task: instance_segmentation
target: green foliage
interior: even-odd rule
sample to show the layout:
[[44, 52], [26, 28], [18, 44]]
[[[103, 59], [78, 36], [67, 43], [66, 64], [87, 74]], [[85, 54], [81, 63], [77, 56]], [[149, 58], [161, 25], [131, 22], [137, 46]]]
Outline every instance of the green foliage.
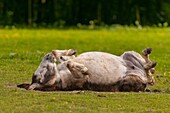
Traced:
[[[63, 30], [49, 29], [51, 30], [43, 29], [22, 29], [0, 30], [0, 52], [1, 50], [0, 59], [0, 108], [1, 112], [15, 112], [19, 113], [34, 112], [55, 112], [59, 113], [74, 112], [97, 112], [105, 113], [122, 112], [169, 112], [170, 98], [169, 93], [170, 95], [170, 64], [169, 60], [170, 56], [170, 45], [169, 47], [170, 40], [170, 28], [144, 28], [136, 29], [138, 28], [120, 27], [115, 28], [111, 28], [108, 30]], [[135, 93], [131, 92], [127, 93], [94, 92], [90, 91], [86, 91], [78, 93], [70, 92], [49, 92], [31, 91], [27, 91], [23, 89], [16, 88], [15, 84], [18, 84], [31, 81], [32, 73], [35, 71], [44, 55], [54, 49], [65, 49], [74, 48], [78, 50], [78, 54], [88, 51], [100, 51], [109, 52], [113, 54], [119, 55], [126, 51], [133, 50], [139, 52], [146, 47], [153, 47], [153, 52], [150, 57], [153, 61], [157, 61], [158, 65], [156, 68], [156, 73], [154, 76], [156, 80], [156, 86], [150, 86], [150, 88], [155, 89], [159, 89], [163, 91], [162, 93]]]
[[135, 22], [138, 21], [140, 25], [144, 26], [149, 25], [149, 26], [156, 25], [159, 23], [164, 24], [162, 23], [166, 22], [170, 23], [170, 4], [169, 0], [106, 0], [108, 1], [102, 0], [91, 0], [93, 1], [87, 0], [0, 0], [0, 25], [5, 26], [12, 25], [19, 26], [40, 27], [46, 27], [48, 26], [53, 27], [74, 26], [80, 23], [84, 25], [89, 25], [92, 20], [96, 20], [98, 25], [105, 24], [110, 25], [114, 24], [127, 25], [136, 25]]

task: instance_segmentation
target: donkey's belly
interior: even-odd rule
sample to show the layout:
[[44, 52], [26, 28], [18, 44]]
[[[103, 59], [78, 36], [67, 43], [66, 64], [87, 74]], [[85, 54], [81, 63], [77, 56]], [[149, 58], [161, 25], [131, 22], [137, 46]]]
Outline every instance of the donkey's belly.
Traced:
[[126, 71], [127, 69], [124, 62], [120, 57], [110, 54], [102, 52], [89, 52], [81, 54], [76, 58], [75, 57], [74, 61], [84, 64], [88, 69], [89, 78], [88, 82], [93, 84], [97, 84], [110, 85], [115, 83], [119, 80], [124, 76], [126, 75]]

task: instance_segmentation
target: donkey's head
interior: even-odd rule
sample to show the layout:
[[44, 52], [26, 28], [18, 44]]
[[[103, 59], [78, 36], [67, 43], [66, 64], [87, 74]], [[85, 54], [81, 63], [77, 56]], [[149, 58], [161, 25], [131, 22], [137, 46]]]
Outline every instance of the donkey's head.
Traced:
[[54, 73], [54, 69], [56, 66], [55, 62], [57, 61], [57, 60], [52, 53], [49, 53], [45, 55], [37, 69], [33, 74], [32, 78], [32, 82], [30, 87], [27, 89], [33, 89], [37, 87], [39, 87], [44, 84], [45, 78], [46, 80], [47, 75]]

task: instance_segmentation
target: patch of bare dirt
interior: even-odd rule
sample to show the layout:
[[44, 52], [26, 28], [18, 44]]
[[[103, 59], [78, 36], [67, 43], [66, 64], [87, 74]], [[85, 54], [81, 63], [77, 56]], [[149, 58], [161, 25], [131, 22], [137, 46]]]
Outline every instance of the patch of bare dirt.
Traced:
[[15, 84], [6, 84], [6, 87], [9, 88], [17, 88], [17, 85]]

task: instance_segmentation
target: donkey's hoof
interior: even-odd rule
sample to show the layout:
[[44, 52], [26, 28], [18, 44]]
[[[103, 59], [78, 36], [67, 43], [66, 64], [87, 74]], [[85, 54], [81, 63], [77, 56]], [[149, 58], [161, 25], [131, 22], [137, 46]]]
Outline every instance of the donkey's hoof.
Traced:
[[151, 62], [149, 63], [148, 63], [144, 65], [144, 69], [148, 70], [149, 69], [154, 68], [157, 64], [157, 62]]
[[150, 92], [153, 91], [149, 88], [146, 88], [145, 91], [146, 92]]
[[66, 54], [69, 56], [75, 55], [77, 52], [77, 50], [73, 49], [69, 49]]
[[152, 48], [147, 48], [143, 50], [142, 53], [144, 56], [149, 55], [147, 54], [151, 54], [152, 50]]
[[157, 62], [152, 62], [152, 68], [156, 66], [157, 64]]
[[154, 74], [155, 73], [155, 69], [153, 68], [150, 69], [151, 74]]

